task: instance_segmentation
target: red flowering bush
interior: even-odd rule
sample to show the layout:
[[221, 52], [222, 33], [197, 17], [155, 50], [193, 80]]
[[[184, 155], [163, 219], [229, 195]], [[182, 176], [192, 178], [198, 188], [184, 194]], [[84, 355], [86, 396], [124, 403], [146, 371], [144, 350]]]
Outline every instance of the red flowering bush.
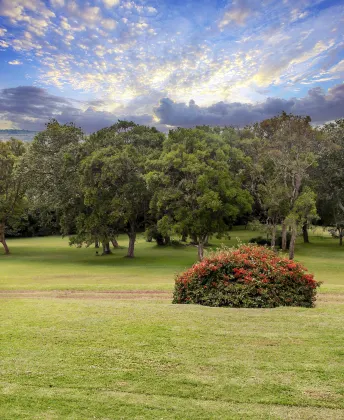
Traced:
[[316, 289], [321, 285], [314, 278], [302, 265], [279, 255], [265, 247], [248, 244], [235, 249], [224, 249], [217, 252], [197, 263], [176, 278], [173, 303], [191, 303], [212, 306], [242, 307], [251, 308], [270, 308], [280, 306], [292, 306], [313, 307], [316, 297]]

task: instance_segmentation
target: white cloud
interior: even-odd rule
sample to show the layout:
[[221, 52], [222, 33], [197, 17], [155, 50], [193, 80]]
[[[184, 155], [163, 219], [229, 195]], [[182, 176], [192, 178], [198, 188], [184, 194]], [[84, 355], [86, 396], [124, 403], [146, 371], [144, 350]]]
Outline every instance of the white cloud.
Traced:
[[244, 25], [246, 21], [254, 12], [252, 8], [252, 0], [251, 2], [244, 0], [236, 0], [231, 7], [223, 16], [219, 23], [219, 28], [223, 28], [226, 26], [231, 24]]
[[344, 60], [341, 60], [341, 61], [329, 69], [331, 70], [327, 71], [330, 73], [339, 73], [344, 72]]
[[63, 7], [65, 5], [65, 1], [63, 0], [50, 0], [50, 2], [53, 8], [54, 6], [54, 8]]
[[24, 63], [18, 60], [11, 60], [13, 61], [9, 61], [8, 64], [13, 65], [21, 65]]
[[6, 42], [2, 40], [0, 40], [0, 48], [8, 48], [9, 46], [10, 45]]
[[119, 5], [120, 1], [121, 0], [102, 0], [104, 5], [106, 6], [104, 7], [111, 8]]
[[114, 30], [116, 28], [117, 22], [115, 20], [111, 19], [102, 19], [101, 21], [101, 25], [106, 29], [110, 30]]

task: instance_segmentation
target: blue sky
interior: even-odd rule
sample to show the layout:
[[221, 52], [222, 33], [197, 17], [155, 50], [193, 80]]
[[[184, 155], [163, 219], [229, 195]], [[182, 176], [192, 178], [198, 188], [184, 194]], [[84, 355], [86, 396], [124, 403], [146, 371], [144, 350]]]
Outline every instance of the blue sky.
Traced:
[[0, 0], [0, 128], [42, 129], [49, 118], [53, 117], [62, 122], [74, 121], [88, 132], [113, 123], [119, 118], [130, 119], [166, 130], [175, 126], [191, 126], [197, 124], [227, 124], [242, 125], [269, 117], [283, 110], [300, 114], [309, 114], [316, 124], [344, 116], [344, 3], [338, 0], [260, 0], [150, 0]]

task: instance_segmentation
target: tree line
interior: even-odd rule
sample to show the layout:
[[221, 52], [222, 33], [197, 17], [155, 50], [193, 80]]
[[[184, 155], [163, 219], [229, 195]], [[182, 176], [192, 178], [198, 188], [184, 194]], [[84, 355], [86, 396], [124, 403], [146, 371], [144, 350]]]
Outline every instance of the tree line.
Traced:
[[15, 139], [0, 143], [0, 240], [7, 254], [6, 234], [20, 231], [30, 218], [47, 231], [58, 231], [70, 237], [70, 243], [77, 246], [102, 245], [104, 255], [110, 252], [110, 244], [117, 246], [116, 235], [125, 232], [128, 236], [128, 257], [134, 257], [137, 232], [145, 231], [148, 240], [156, 240], [159, 245], [168, 244], [172, 236], [178, 236], [184, 241], [189, 240], [197, 246], [199, 259], [203, 259], [204, 247], [211, 236], [221, 237], [227, 234], [234, 223], [258, 220], [269, 229], [271, 248], [275, 247], [280, 228], [281, 246], [293, 259], [297, 235], [302, 232], [304, 240], [308, 242], [308, 226], [315, 221], [332, 227], [332, 234], [338, 237], [341, 245], [344, 234], [344, 118], [317, 128], [312, 126], [310, 118], [284, 113], [244, 128], [200, 126], [174, 129], [165, 134], [153, 128], [121, 120], [88, 136], [72, 123], [63, 125], [52, 119], [29, 145]]

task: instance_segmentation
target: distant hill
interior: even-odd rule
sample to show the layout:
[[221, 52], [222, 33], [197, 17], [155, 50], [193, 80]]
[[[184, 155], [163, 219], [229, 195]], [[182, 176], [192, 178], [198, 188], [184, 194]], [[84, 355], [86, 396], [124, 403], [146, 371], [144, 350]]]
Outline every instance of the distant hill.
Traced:
[[8, 140], [12, 137], [19, 139], [23, 141], [32, 141], [34, 137], [37, 133], [37, 131], [22, 130], [14, 129], [6, 129], [4, 130], [0, 130], [0, 140]]

